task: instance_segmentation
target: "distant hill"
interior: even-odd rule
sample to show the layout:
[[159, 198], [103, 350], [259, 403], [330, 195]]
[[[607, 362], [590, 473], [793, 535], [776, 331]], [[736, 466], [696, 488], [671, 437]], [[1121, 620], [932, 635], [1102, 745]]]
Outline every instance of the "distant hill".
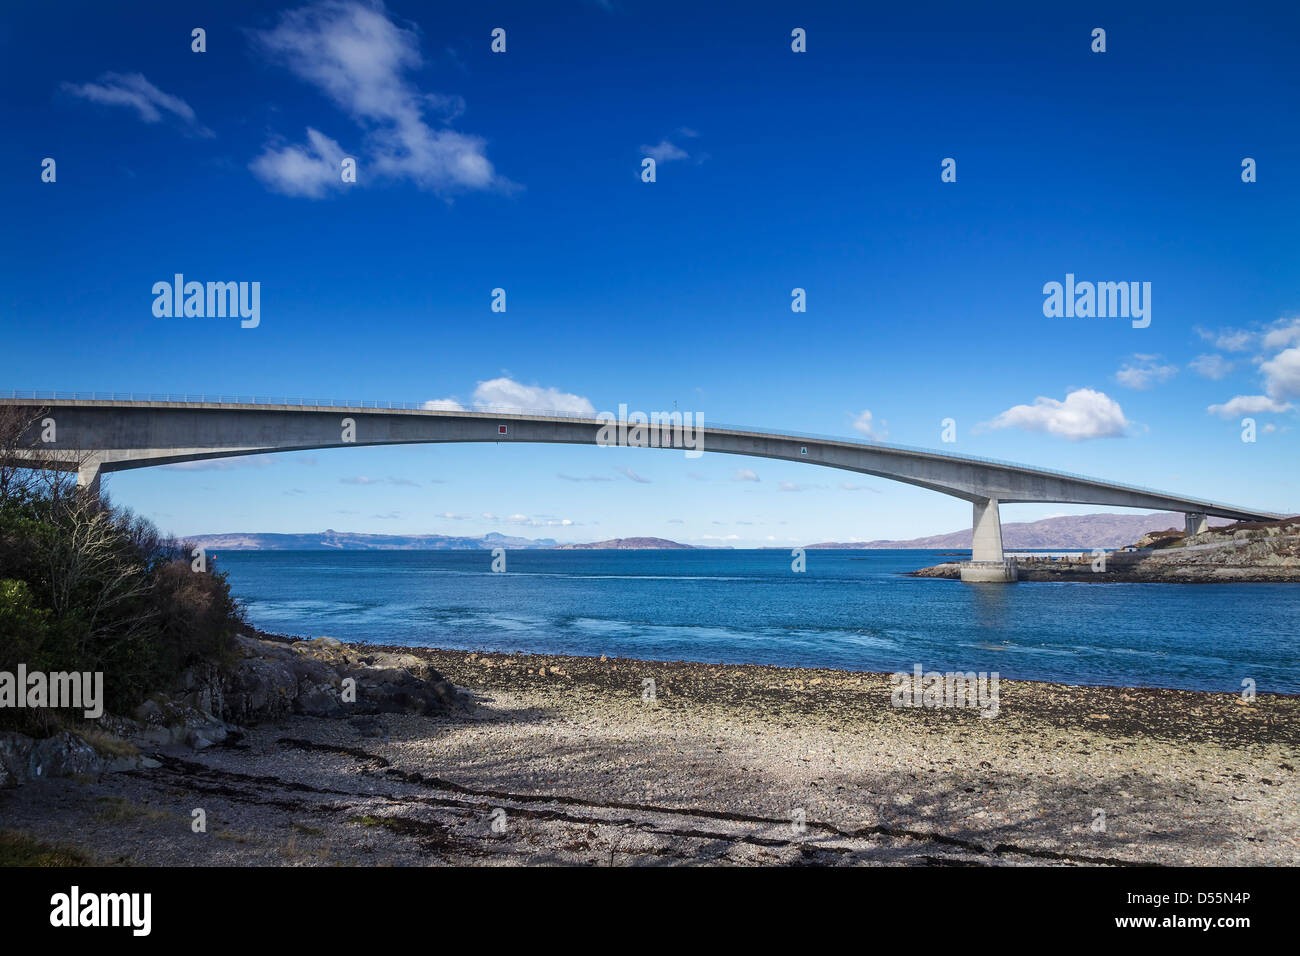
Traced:
[[656, 537], [632, 537], [611, 539], [599, 542], [557, 545], [555, 550], [621, 550], [644, 549], [667, 550], [695, 550], [694, 546]]
[[519, 549], [543, 549], [556, 547], [555, 539], [545, 538], [537, 540], [492, 533], [476, 537], [457, 537], [433, 534], [425, 535], [395, 535], [340, 532], [328, 528], [325, 532], [297, 534], [262, 533], [239, 533], [192, 535], [183, 539], [211, 551], [274, 550], [490, 550], [496, 547]]
[[[1184, 527], [1184, 516], [1180, 513], [1123, 514], [1100, 513], [1094, 514], [1047, 518], [1032, 522], [1003, 522], [1002, 527], [1004, 549], [1068, 549], [1115, 548], [1129, 545], [1148, 532], [1174, 528], [1181, 532]], [[968, 527], [951, 533], [906, 540], [880, 540], [865, 542], [826, 542], [805, 546], [811, 549], [971, 549], [973, 531]], [[1232, 523], [1229, 519], [1211, 518], [1210, 526], [1222, 526]]]

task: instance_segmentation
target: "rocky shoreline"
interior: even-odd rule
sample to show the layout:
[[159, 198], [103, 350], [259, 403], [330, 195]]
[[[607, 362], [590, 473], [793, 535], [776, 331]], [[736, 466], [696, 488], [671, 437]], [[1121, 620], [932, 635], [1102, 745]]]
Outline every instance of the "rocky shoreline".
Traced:
[[[1089, 561], [1068, 562], [1018, 558], [1016, 562], [1018, 580], [1032, 582], [1213, 584], [1224, 583], [1300, 583], [1300, 568], [1208, 565], [1147, 564], [1128, 566], [1118, 562], [1103, 571], [1094, 571]], [[960, 580], [961, 562], [948, 562], [905, 573], [910, 577]]]
[[[28, 781], [0, 792], [0, 826], [55, 845], [74, 840], [77, 851], [98, 862], [173, 865], [472, 864], [662, 865], [667, 864], [1131, 865], [1294, 864], [1300, 860], [1300, 697], [1088, 687], [1002, 680], [999, 716], [982, 719], [975, 710], [893, 708], [888, 675], [825, 670], [347, 645], [325, 641], [245, 643], [243, 684], [221, 683], [219, 702], [200, 678], [180, 705], [226, 723], [224, 739], [187, 735], [185, 719], [171, 724], [167, 742], [143, 747], [139, 766]], [[329, 697], [346, 675], [356, 678], [367, 714]], [[207, 830], [193, 833], [190, 820], [203, 809]]]
[[[1189, 537], [1176, 529], [1146, 534], [1128, 549], [1106, 552], [1104, 563], [1091, 554], [1082, 553], [1077, 557], [1016, 556], [1018, 580], [1034, 582], [1146, 583], [1300, 583], [1300, 523], [1293, 518], [1271, 522], [1238, 524], [1211, 529]], [[961, 562], [947, 562], [908, 573], [911, 577], [960, 579]]]

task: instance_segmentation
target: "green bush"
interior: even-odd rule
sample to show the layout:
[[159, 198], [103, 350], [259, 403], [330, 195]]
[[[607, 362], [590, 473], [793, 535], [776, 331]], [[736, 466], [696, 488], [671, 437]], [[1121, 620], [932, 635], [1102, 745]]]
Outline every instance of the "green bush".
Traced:
[[[20, 662], [30, 670], [103, 672], [107, 710], [128, 713], [152, 691], [171, 689], [185, 669], [200, 662], [222, 663], [232, 658], [234, 638], [243, 616], [231, 595], [225, 574], [193, 571], [180, 544], [162, 537], [149, 521], [78, 492], [69, 483], [54, 481], [44, 486], [29, 484], [0, 497], [0, 669], [12, 672]], [[0, 726], [32, 725], [19, 711], [0, 710]]]
[[[47, 636], [49, 611], [37, 606], [29, 586], [23, 580], [3, 579], [0, 583], [0, 670], [11, 671], [18, 662], [38, 662], [44, 649]], [[38, 666], [34, 663], [28, 666]]]

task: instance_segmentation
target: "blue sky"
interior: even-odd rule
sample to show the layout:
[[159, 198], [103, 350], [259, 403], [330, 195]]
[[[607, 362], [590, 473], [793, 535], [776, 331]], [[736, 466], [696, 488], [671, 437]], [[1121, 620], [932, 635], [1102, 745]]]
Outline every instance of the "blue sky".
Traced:
[[[1294, 4], [1142, 4], [928, 5], [891, 11], [846, 4], [570, 3], [202, 5], [48, 3], [9, 10], [0, 19], [5, 229], [0, 234], [0, 387], [489, 402], [507, 395], [596, 409], [696, 410], [706, 421], [866, 437], [1026, 462], [1268, 509], [1300, 511], [1294, 484], [1300, 380], [1300, 201], [1300, 14]], [[639, 534], [738, 546], [907, 537], [956, 529], [970, 520], [966, 503], [882, 480], [791, 464], [653, 450], [509, 446], [415, 447], [332, 451], [110, 475], [110, 494], [176, 533], [337, 530], [474, 534], [494, 531], [578, 541]], [[261, 282], [261, 321], [154, 317], [152, 285], [178, 272], [193, 280]], [[1127, 318], [1046, 318], [1043, 285], [1070, 274], [1087, 281], [1151, 282], [1151, 325], [1135, 329]], [[1095, 509], [1007, 505], [1003, 521]], [[340, 182], [339, 157], [357, 160], [357, 183]], [[640, 180], [645, 156], [659, 157], [655, 183]], [[957, 443], [941, 443], [942, 419], [956, 419]], [[943, 158], [956, 159], [957, 182], [940, 182]], [[492, 289], [506, 289], [507, 312], [490, 311]], [[206, 29], [206, 53], [191, 52], [192, 28]], [[791, 51], [793, 28], [807, 30], [807, 53]], [[806, 289], [807, 312], [791, 312], [792, 289]], [[506, 53], [489, 49], [495, 27], [506, 29]], [[1091, 52], [1093, 28], [1106, 29], [1106, 52]], [[41, 182], [43, 158], [56, 159], [56, 182]], [[1242, 182], [1243, 158], [1257, 161], [1257, 182]], [[1241, 441], [1245, 416], [1257, 421], [1257, 441]]]

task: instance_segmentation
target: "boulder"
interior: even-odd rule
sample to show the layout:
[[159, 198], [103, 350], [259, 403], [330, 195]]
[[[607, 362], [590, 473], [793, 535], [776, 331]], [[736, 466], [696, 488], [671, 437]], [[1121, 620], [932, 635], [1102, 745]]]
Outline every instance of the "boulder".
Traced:
[[113, 756], [102, 754], [84, 739], [69, 731], [63, 731], [43, 739], [37, 739], [16, 733], [0, 733], [0, 788], [17, 786], [30, 781], [81, 774], [95, 776], [108, 772], [136, 769], [144, 765], [147, 758], [140, 756]]

